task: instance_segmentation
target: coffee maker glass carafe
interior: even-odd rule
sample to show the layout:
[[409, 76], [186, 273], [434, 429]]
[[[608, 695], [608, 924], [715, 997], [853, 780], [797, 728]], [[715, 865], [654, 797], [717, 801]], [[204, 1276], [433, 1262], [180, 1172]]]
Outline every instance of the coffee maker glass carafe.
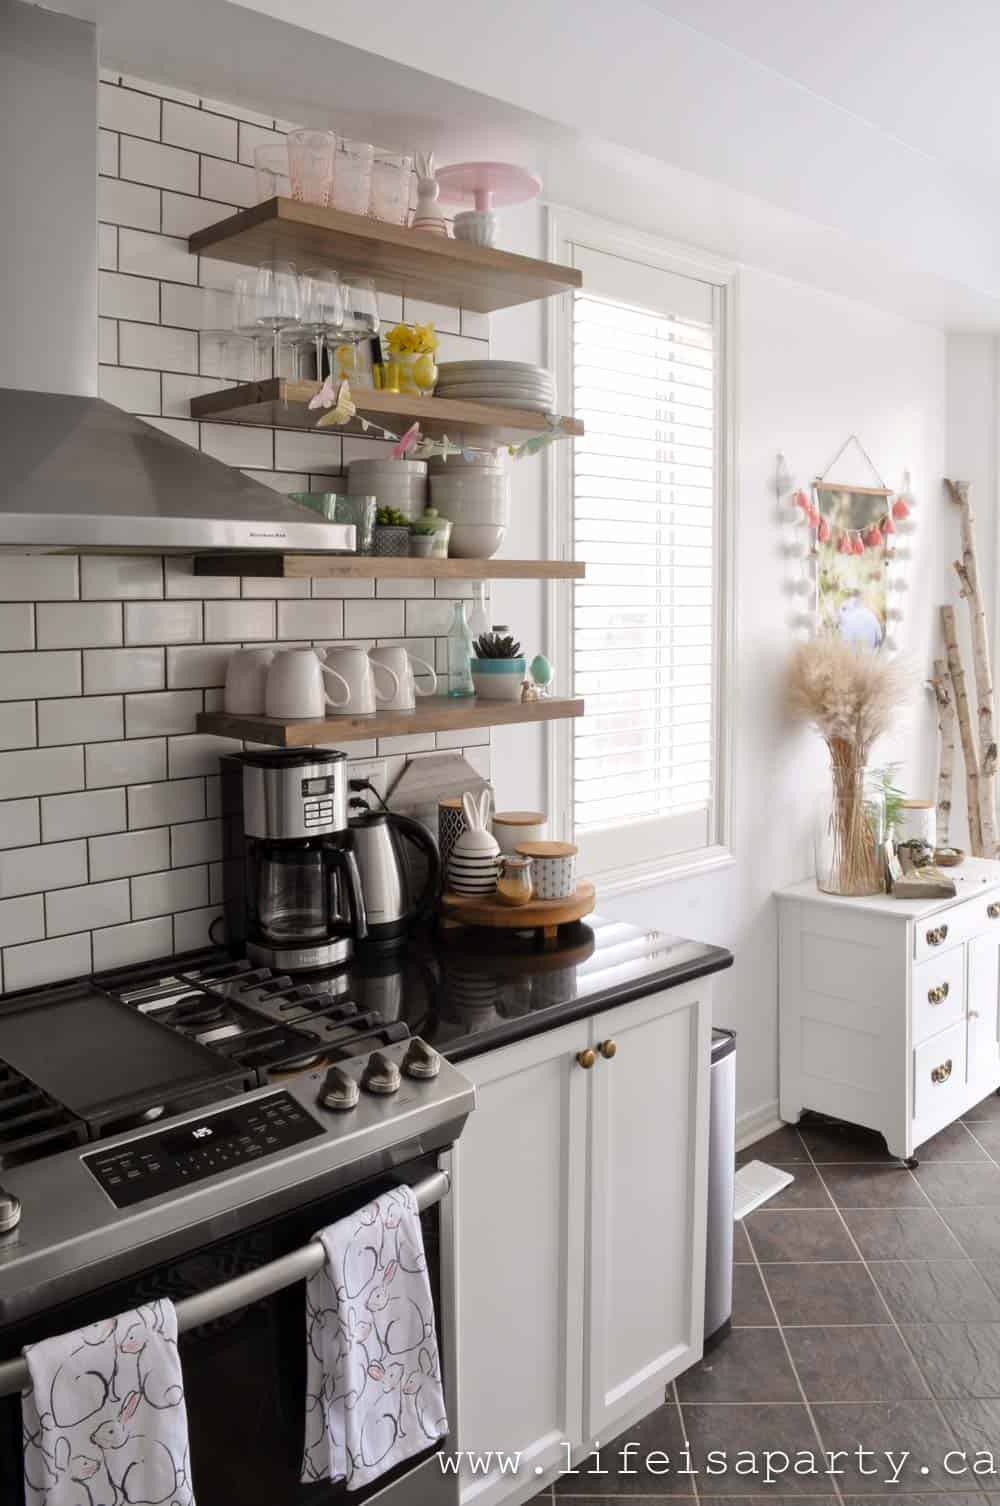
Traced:
[[314, 845], [259, 844], [256, 856], [256, 919], [263, 938], [277, 945], [326, 939], [339, 923], [351, 921], [350, 913], [341, 913], [342, 865], [346, 855], [338, 849], [318, 843]]

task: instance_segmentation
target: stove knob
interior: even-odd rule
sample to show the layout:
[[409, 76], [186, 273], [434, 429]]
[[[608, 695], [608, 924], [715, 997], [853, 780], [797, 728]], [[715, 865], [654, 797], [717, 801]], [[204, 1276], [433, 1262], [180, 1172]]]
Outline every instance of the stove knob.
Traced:
[[369, 1058], [362, 1075], [361, 1086], [368, 1092], [378, 1095], [391, 1095], [399, 1090], [401, 1083], [401, 1075], [398, 1066], [382, 1051], [373, 1051]]
[[402, 1070], [405, 1075], [418, 1079], [433, 1079], [439, 1074], [441, 1063], [441, 1055], [419, 1038], [414, 1038], [409, 1044], [402, 1063]]
[[323, 1108], [334, 1111], [347, 1111], [357, 1107], [360, 1095], [358, 1083], [338, 1066], [333, 1066], [328, 1069], [317, 1100]]
[[0, 1187], [0, 1234], [7, 1233], [13, 1230], [18, 1226], [21, 1216], [21, 1204], [19, 1199], [13, 1194]]

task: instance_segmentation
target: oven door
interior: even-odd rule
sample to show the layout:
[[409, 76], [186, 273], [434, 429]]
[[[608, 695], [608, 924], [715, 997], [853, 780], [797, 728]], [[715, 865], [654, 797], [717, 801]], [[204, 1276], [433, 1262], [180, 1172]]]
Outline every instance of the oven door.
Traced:
[[[456, 1506], [459, 1482], [443, 1472], [436, 1452], [449, 1449], [445, 1439], [367, 1487], [348, 1493], [343, 1484], [299, 1484], [304, 1428], [306, 1333], [303, 1279], [253, 1301], [254, 1284], [274, 1285], [271, 1263], [304, 1251], [317, 1230], [346, 1216], [383, 1191], [402, 1182], [415, 1186], [430, 1178], [443, 1198], [422, 1210], [421, 1221], [434, 1302], [440, 1356], [449, 1417], [454, 1430], [455, 1360], [449, 1178], [437, 1175], [449, 1160], [432, 1154], [394, 1169], [394, 1174], [307, 1204], [291, 1213], [68, 1304], [0, 1334], [0, 1359], [15, 1358], [23, 1345], [129, 1310], [156, 1297], [168, 1297], [178, 1305], [194, 1493], [199, 1506], [337, 1506], [376, 1500], [392, 1506]], [[0, 1503], [24, 1506], [19, 1397], [9, 1396], [0, 1401]], [[200, 1319], [207, 1310], [212, 1318], [187, 1328], [184, 1305], [196, 1298], [188, 1313]], [[242, 1277], [235, 1307], [223, 1285]]]

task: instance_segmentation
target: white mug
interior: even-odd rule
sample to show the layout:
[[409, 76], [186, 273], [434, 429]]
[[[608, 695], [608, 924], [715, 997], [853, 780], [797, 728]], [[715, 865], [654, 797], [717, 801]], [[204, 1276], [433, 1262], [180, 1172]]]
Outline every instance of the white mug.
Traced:
[[227, 667], [224, 692], [224, 707], [226, 712], [237, 714], [254, 715], [263, 714], [265, 710], [267, 674], [276, 652], [273, 648], [250, 648], [236, 651], [231, 657]]
[[[325, 665], [334, 671], [346, 688], [345, 698], [330, 702], [335, 712], [353, 715], [363, 715], [375, 713], [378, 704], [394, 703], [400, 692], [400, 684], [396, 673], [386, 665], [371, 661], [364, 649], [353, 645], [343, 645], [315, 651], [325, 657]], [[391, 685], [388, 695], [379, 691], [376, 682], [376, 674], [381, 674]]]
[[[387, 705], [388, 709], [409, 711], [414, 710], [416, 697], [432, 695], [437, 691], [438, 680], [436, 672], [426, 660], [412, 654], [400, 644], [369, 649], [368, 655], [376, 671], [381, 666], [396, 674], [400, 690]], [[413, 665], [418, 666], [423, 673], [430, 677], [431, 683], [429, 689], [424, 690], [417, 686]]]
[[[267, 672], [265, 691], [265, 708], [267, 716], [282, 718], [323, 718], [327, 708], [342, 709], [350, 698], [350, 687], [344, 677], [321, 662], [314, 650], [303, 648], [285, 650], [277, 654]], [[335, 701], [326, 691], [324, 676], [337, 683], [342, 692], [342, 699]]]

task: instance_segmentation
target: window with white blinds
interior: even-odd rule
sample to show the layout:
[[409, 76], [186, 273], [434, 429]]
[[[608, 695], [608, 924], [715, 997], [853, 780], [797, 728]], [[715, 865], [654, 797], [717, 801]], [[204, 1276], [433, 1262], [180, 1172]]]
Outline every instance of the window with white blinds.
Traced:
[[718, 839], [719, 695], [718, 581], [722, 290], [710, 283], [577, 245], [572, 258], [583, 273], [584, 290], [574, 294], [570, 348], [574, 413], [585, 422], [585, 435], [572, 447], [572, 553], [587, 564], [586, 580], [575, 586], [571, 633], [574, 691], [586, 700], [586, 716], [573, 724], [571, 758], [571, 821], [589, 870], [597, 873], [711, 847]]

